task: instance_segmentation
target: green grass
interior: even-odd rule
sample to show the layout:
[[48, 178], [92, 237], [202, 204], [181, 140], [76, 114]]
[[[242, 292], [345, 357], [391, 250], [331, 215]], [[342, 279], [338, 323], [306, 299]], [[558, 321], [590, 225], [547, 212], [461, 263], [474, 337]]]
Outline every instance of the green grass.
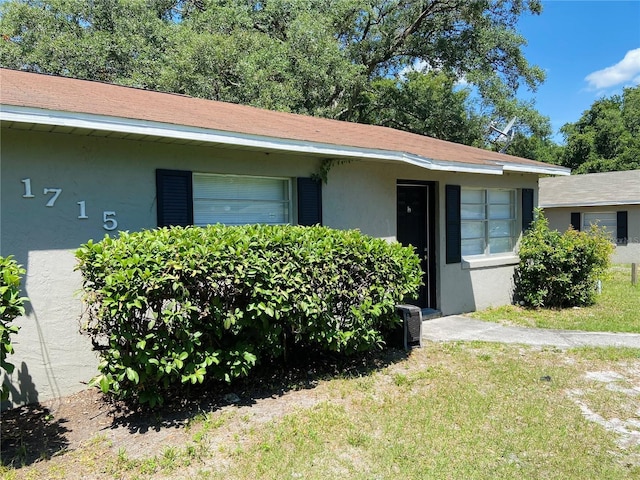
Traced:
[[561, 309], [527, 309], [512, 305], [492, 308], [471, 314], [472, 317], [484, 320], [514, 325], [542, 328], [594, 331], [623, 332], [640, 333], [640, 284], [631, 285], [631, 265], [616, 265], [611, 271], [611, 276], [603, 281], [602, 288], [602, 294], [598, 296], [596, 304], [588, 307]]
[[[157, 445], [158, 456], [132, 460], [125, 452], [99, 438], [85, 447], [21, 469], [1, 472], [8, 478], [60, 478], [135, 479], [176, 478], [258, 480], [303, 478], [313, 480], [342, 479], [492, 479], [535, 478], [572, 480], [640, 478], [640, 445], [619, 445], [620, 435], [584, 417], [581, 409], [586, 408], [603, 419], [637, 420], [637, 396], [625, 393], [640, 381], [640, 352], [628, 348], [623, 350], [587, 348], [566, 351], [472, 342], [468, 343], [430, 344], [403, 360], [365, 376], [324, 381], [308, 393], [323, 399], [311, 407], [290, 409], [288, 414], [266, 422], [252, 423], [249, 408], [221, 421], [215, 412], [199, 417], [184, 431], [191, 439], [183, 449]], [[586, 372], [618, 372], [614, 390], [588, 376]], [[236, 421], [239, 430], [227, 430]]]

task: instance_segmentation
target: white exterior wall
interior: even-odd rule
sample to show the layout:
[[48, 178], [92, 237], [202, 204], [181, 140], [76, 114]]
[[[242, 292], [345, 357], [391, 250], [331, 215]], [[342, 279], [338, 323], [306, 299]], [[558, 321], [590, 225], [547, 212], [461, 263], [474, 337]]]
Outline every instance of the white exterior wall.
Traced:
[[549, 227], [553, 230], [557, 230], [563, 232], [567, 230], [571, 224], [571, 212], [590, 213], [628, 211], [628, 241], [627, 245], [616, 245], [611, 259], [613, 263], [640, 263], [640, 205], [616, 205], [614, 206], [582, 207], [561, 207], [545, 208], [544, 213], [549, 222]]
[[[202, 146], [167, 144], [145, 141], [3, 129], [1, 159], [0, 255], [12, 255], [28, 270], [24, 282], [24, 294], [30, 298], [26, 315], [15, 322], [22, 329], [13, 338], [16, 353], [8, 359], [17, 366], [11, 378], [15, 391], [11, 397], [16, 404], [29, 403], [66, 395], [86, 388], [86, 382], [97, 373], [97, 357], [88, 338], [79, 334], [79, 320], [82, 310], [80, 295], [81, 277], [75, 269], [74, 251], [89, 239], [100, 240], [107, 232], [103, 227], [103, 212], [115, 212], [119, 230], [137, 230], [156, 227], [155, 170], [159, 168], [190, 170], [195, 172], [243, 174], [288, 177], [309, 176], [319, 169], [320, 159], [309, 157]], [[400, 163], [382, 163], [358, 160], [333, 167], [323, 188], [323, 224], [338, 229], [360, 229], [363, 233], [393, 241], [396, 234], [396, 184], [398, 179], [435, 182], [437, 212], [444, 212], [444, 184], [482, 187], [537, 188], [537, 175], [527, 174], [486, 175], [436, 172]], [[445, 264], [444, 214], [436, 213], [436, 272], [437, 305], [446, 316], [510, 302], [514, 261], [489, 266], [476, 264]], [[53, 194], [44, 194], [44, 188], [61, 188], [62, 192], [52, 207], [45, 206]], [[33, 198], [25, 198], [25, 179], [30, 179]], [[80, 207], [77, 202], [85, 202], [87, 219], [79, 219]]]

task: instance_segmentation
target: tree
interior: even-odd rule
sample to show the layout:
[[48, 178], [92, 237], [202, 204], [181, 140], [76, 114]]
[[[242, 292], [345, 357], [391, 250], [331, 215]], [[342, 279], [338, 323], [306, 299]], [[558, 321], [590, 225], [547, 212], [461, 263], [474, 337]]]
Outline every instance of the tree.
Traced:
[[[545, 119], [529, 106], [516, 100], [516, 93], [521, 86], [534, 90], [545, 79], [541, 68], [529, 65], [521, 50], [526, 41], [515, 29], [521, 15], [541, 13], [541, 0], [297, 0], [106, 0], [99, 2], [76, 0], [12, 0], [0, 4], [0, 28], [4, 41], [0, 42], [0, 65], [8, 67], [175, 92], [281, 110], [362, 122], [384, 119], [421, 133], [420, 122], [407, 122], [408, 118], [423, 113], [425, 104], [412, 110], [406, 99], [422, 91], [432, 99], [466, 109], [458, 123], [473, 130], [462, 139], [444, 106], [437, 109], [449, 127], [438, 133], [452, 140], [474, 142], [479, 118], [497, 120], [518, 115], [524, 131], [544, 130]], [[477, 114], [468, 111], [468, 99], [452, 86], [462, 78], [477, 89], [480, 100]], [[400, 80], [401, 72], [413, 69], [420, 64], [428, 67]], [[372, 109], [378, 105], [385, 110], [385, 115], [376, 114]], [[425, 126], [439, 123], [428, 119]]]
[[566, 144], [561, 159], [563, 165], [573, 169], [575, 173], [587, 173], [636, 169], [640, 168], [640, 86], [623, 89], [623, 95], [615, 95], [596, 100], [589, 109], [585, 111], [577, 122], [566, 124], [560, 129], [565, 138]]

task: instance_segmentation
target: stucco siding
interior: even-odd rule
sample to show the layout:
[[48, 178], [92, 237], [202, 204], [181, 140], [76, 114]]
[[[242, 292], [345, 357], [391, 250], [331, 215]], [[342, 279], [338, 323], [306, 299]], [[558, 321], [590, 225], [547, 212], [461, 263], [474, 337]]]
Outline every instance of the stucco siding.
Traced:
[[625, 245], [616, 245], [612, 258], [612, 262], [617, 263], [640, 263], [640, 205], [614, 205], [612, 206], [584, 207], [562, 207], [548, 208], [544, 209], [544, 213], [549, 222], [549, 228], [563, 232], [567, 230], [571, 224], [571, 213], [578, 212], [582, 214], [589, 213], [627, 211], [628, 231], [628, 243]]
[[[15, 322], [22, 330], [14, 337], [15, 353], [9, 360], [17, 366], [11, 380], [16, 391], [14, 403], [31, 403], [80, 391], [96, 372], [97, 358], [88, 338], [79, 333], [82, 304], [80, 297], [81, 276], [75, 270], [74, 250], [90, 239], [99, 240], [120, 230], [134, 231], [156, 227], [155, 169], [175, 169], [206, 173], [257, 175], [292, 178], [307, 177], [318, 171], [322, 157], [192, 145], [167, 144], [153, 141], [6, 129], [2, 129], [0, 254], [14, 256], [27, 270], [23, 293], [30, 298], [26, 315]], [[358, 229], [366, 234], [392, 241], [396, 240], [397, 180], [426, 181], [435, 189], [435, 266], [436, 302], [443, 314], [454, 314], [510, 302], [514, 257], [488, 265], [465, 260], [460, 264], [444, 264], [445, 250], [444, 186], [448, 184], [487, 188], [537, 188], [537, 174], [487, 175], [433, 171], [399, 162], [368, 161], [360, 159], [336, 165], [329, 171], [327, 183], [323, 185], [323, 224], [340, 229]], [[520, 196], [518, 192], [517, 227], [521, 226]], [[115, 219], [118, 228], [109, 232], [103, 226], [112, 227]], [[294, 190], [292, 219], [296, 219]], [[62, 189], [54, 203], [54, 189]]]

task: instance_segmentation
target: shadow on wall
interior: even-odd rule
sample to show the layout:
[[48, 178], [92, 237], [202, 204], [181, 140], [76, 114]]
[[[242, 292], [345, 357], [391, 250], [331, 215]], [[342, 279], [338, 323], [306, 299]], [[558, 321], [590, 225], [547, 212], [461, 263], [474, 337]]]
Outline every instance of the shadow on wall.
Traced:
[[[41, 394], [45, 397], [60, 397], [63, 393], [59, 383], [60, 371], [55, 371], [56, 362], [51, 353], [51, 346], [58, 342], [69, 332], [61, 334], [60, 327], [55, 329], [42, 323], [48, 320], [40, 318], [37, 312], [43, 310], [42, 303], [38, 301], [38, 295], [42, 297], [43, 291], [55, 296], [60, 294], [56, 290], [61, 278], [68, 277], [72, 272], [72, 268], [62, 268], [58, 270], [44, 273], [44, 277], [35, 280], [40, 284], [39, 293], [30, 292], [29, 284], [34, 280], [34, 275], [42, 275], [42, 271], [38, 274], [29, 271], [30, 257], [33, 252], [24, 250], [11, 253], [18, 264], [22, 265], [27, 271], [22, 280], [21, 295], [30, 299], [25, 304], [25, 315], [15, 319], [12, 323], [20, 328], [17, 334], [10, 336], [15, 352], [6, 359], [17, 366], [11, 375], [3, 374], [3, 383], [9, 385], [10, 391], [9, 400], [0, 404], [0, 412], [16, 406], [39, 402]], [[79, 325], [79, 315], [68, 319]], [[46, 254], [59, 257], [55, 251], [50, 251]], [[57, 305], [65, 300], [57, 296]]]
[[9, 401], [2, 402], [0, 410], [3, 411], [10, 407], [11, 403], [16, 404], [25, 404], [36, 403], [38, 400], [38, 392], [30, 374], [27, 364], [23, 361], [19, 368], [15, 369], [12, 375], [15, 379], [14, 383], [10, 381], [4, 374], [1, 382], [9, 387]]

